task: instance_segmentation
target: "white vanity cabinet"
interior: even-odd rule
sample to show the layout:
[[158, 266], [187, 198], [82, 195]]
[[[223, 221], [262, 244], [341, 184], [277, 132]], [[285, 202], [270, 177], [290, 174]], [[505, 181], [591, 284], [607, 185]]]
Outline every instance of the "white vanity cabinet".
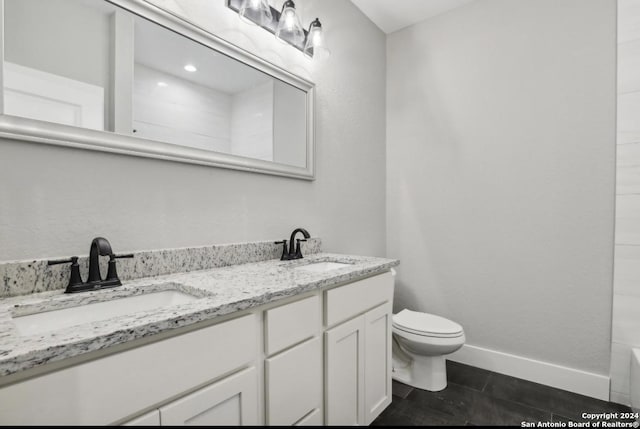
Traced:
[[371, 423], [391, 401], [391, 305], [393, 293], [393, 278], [388, 272], [325, 290], [319, 290], [249, 310], [215, 324], [200, 323], [198, 328], [151, 343], [131, 344], [131, 348], [1, 387], [0, 392], [0, 425], [99, 425], [112, 424], [160, 426], [165, 425], [342, 425]]
[[391, 274], [387, 273], [326, 291], [326, 326], [335, 326], [325, 331], [326, 425], [368, 425], [391, 403], [391, 317], [393, 289], [393, 280]]

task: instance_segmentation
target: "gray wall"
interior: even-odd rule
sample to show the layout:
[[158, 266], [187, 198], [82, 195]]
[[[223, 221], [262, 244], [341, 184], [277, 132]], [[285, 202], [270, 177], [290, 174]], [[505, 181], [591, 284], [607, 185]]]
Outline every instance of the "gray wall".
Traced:
[[443, 315], [464, 325], [468, 344], [602, 374], [608, 374], [611, 319], [614, 207], [616, 1], [607, 0], [481, 0], [390, 35], [387, 44], [387, 179], [388, 256], [402, 259], [396, 288], [396, 309], [404, 307]]
[[304, 25], [317, 16], [322, 19], [333, 55], [325, 62], [309, 61], [298, 51], [275, 40], [274, 36], [259, 28], [245, 24], [220, 1], [157, 1], [232, 42], [317, 83], [317, 180], [312, 182], [206, 167], [20, 142], [0, 140], [0, 260], [48, 257], [88, 253], [90, 241], [94, 236], [103, 235], [110, 240], [116, 252], [133, 250], [285, 238], [295, 226], [304, 226], [315, 236], [322, 236], [326, 250], [356, 254], [385, 255], [385, 36], [347, 0], [316, 0], [303, 2]]

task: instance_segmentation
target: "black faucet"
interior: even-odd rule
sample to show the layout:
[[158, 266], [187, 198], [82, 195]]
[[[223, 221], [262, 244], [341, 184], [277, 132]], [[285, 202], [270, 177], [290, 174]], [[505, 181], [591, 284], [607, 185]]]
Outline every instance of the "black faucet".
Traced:
[[[48, 261], [48, 265], [53, 265], [65, 263], [71, 263], [71, 273], [69, 283], [64, 293], [74, 293], [79, 292], [119, 286], [122, 284], [118, 277], [116, 266], [116, 259], [123, 258], [133, 258], [134, 254], [120, 255], [113, 254], [110, 243], [105, 238], [97, 237], [92, 240], [90, 249], [89, 264], [89, 274], [87, 282], [83, 282], [79, 270], [78, 257], [74, 256], [69, 259], [61, 260]], [[106, 279], [102, 279], [100, 272], [99, 261], [99, 256], [109, 256], [108, 270]]]
[[[280, 260], [292, 260], [304, 258], [301, 252], [300, 243], [307, 241], [310, 237], [310, 235], [305, 228], [296, 228], [292, 233], [290, 237], [289, 244], [289, 250], [287, 250], [287, 240], [275, 242], [275, 244], [283, 244], [283, 252]], [[296, 235], [298, 232], [302, 233], [305, 239], [297, 239], [296, 244], [295, 251], [293, 243]]]
[[87, 283], [94, 283], [102, 281], [99, 264], [99, 256], [109, 256], [113, 255], [112, 249], [110, 243], [105, 238], [97, 237], [92, 240], [90, 248], [89, 265], [89, 273]]

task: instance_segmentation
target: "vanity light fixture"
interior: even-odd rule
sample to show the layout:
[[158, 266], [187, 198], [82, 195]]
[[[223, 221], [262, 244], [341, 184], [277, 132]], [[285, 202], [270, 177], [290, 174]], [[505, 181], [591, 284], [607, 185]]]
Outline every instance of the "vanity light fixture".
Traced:
[[324, 36], [321, 23], [317, 17], [310, 25], [308, 30], [305, 44], [303, 52], [307, 57], [311, 58], [316, 57], [320, 59], [327, 58], [330, 54], [330, 50], [325, 46]]
[[197, 70], [197, 69], [194, 65], [190, 64], [188, 64], [184, 66], [184, 70], [186, 70], [188, 72], [196, 72]]
[[289, 43], [294, 45], [298, 45], [304, 42], [305, 38], [305, 33], [295, 8], [295, 3], [291, 0], [286, 0], [283, 6], [275, 33], [277, 39], [285, 43]]
[[242, 0], [240, 8], [238, 12], [240, 17], [247, 23], [263, 26], [270, 24], [273, 18], [269, 4], [267, 0]]
[[288, 43], [304, 53], [309, 58], [322, 58], [331, 54], [324, 44], [322, 26], [318, 17], [311, 23], [308, 31], [303, 28], [293, 0], [285, 0], [280, 12], [270, 6], [268, 0], [227, 0], [227, 7], [239, 14], [243, 21], [258, 25], [264, 29], [274, 34], [278, 40]]

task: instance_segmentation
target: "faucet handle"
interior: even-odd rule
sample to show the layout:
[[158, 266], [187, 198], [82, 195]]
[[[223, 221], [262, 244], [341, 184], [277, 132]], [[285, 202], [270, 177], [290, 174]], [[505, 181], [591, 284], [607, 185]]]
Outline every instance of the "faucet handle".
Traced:
[[78, 259], [77, 255], [72, 257], [68, 259], [54, 260], [48, 260], [47, 263], [48, 266], [61, 264], [68, 263], [77, 263]]
[[122, 255], [112, 255], [110, 256], [114, 259], [129, 258], [133, 258], [134, 256], [134, 254], [126, 254]]
[[287, 246], [287, 240], [285, 239], [286, 240], [278, 241], [274, 242], [274, 244], [283, 244], [283, 252], [281, 258], [281, 260], [289, 260], [289, 254]]
[[72, 256], [71, 258], [62, 260], [49, 260], [47, 263], [48, 266], [62, 264], [67, 263], [71, 263], [70, 272], [71, 270], [69, 282], [67, 290], [68, 291], [72, 290], [73, 287], [84, 283], [82, 280], [79, 269], [78, 258], [77, 256]]
[[306, 239], [296, 239], [296, 246], [295, 255], [295, 259], [299, 259], [303, 258], [303, 256], [301, 252], [301, 247], [300, 243], [302, 242], [306, 242], [308, 240]]
[[112, 281], [116, 284], [121, 284], [118, 275], [116, 265], [116, 259], [127, 258], [132, 258], [135, 256], [132, 254], [128, 254], [120, 255], [110, 254], [109, 259], [107, 277], [104, 281]]

